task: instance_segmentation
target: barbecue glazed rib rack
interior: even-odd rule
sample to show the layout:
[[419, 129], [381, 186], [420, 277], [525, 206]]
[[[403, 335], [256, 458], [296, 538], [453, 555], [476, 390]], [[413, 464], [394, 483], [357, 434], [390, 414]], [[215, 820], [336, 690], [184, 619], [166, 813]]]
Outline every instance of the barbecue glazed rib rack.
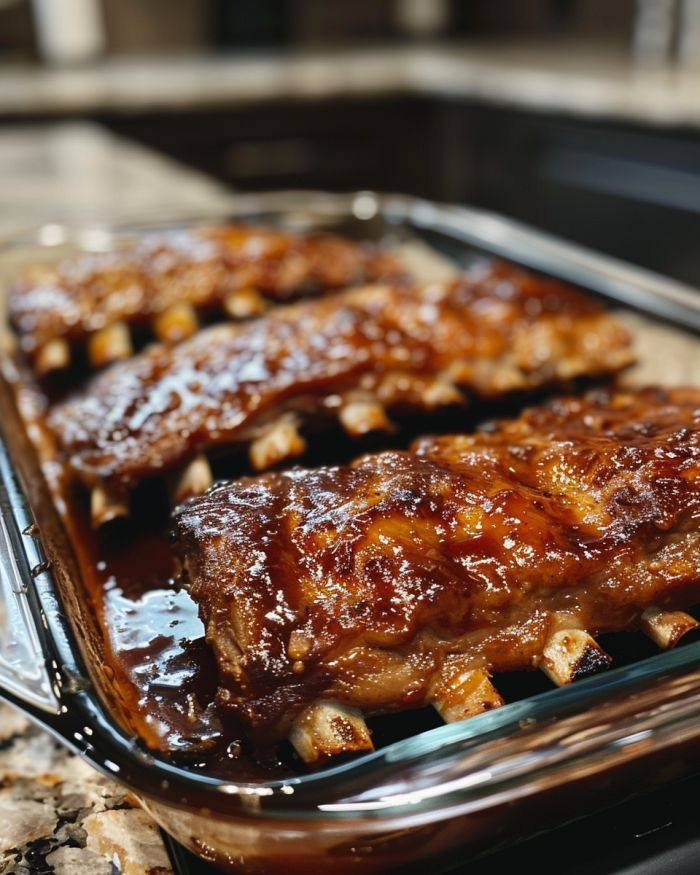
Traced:
[[373, 748], [363, 716], [432, 705], [447, 722], [460, 721], [505, 704], [488, 674], [540, 667], [555, 684], [564, 685], [608, 666], [612, 660], [589, 634], [640, 628], [665, 650], [699, 625], [681, 610], [661, 610], [656, 604], [690, 605], [696, 600], [700, 559], [697, 528], [700, 509], [700, 391], [692, 389], [596, 391], [527, 410], [515, 420], [493, 423], [477, 434], [421, 438], [407, 451], [365, 455], [351, 465], [292, 471], [223, 483], [175, 509], [175, 544], [191, 594], [200, 607], [219, 670], [221, 707], [238, 715], [253, 737], [287, 735], [304, 761]]
[[21, 346], [40, 376], [69, 367], [72, 345], [86, 345], [89, 364], [97, 368], [129, 357], [133, 351], [131, 329], [150, 324], [151, 334], [165, 343], [175, 343], [197, 332], [201, 316], [218, 312], [235, 321], [261, 315], [270, 305], [375, 281], [404, 279], [402, 270], [389, 255], [366, 244], [359, 245], [331, 234], [285, 234], [269, 229], [230, 224], [149, 235], [124, 249], [66, 260], [51, 268], [44, 266], [31, 266], [12, 285], [9, 296], [9, 318], [18, 334]]
[[[196, 851], [234, 867], [243, 862], [273, 871], [333, 864], [337, 871], [379, 869], [451, 854], [458, 845], [475, 850], [512, 828], [516, 810], [519, 830], [539, 828], [546, 822], [549, 804], [560, 818], [569, 805], [584, 807], [596, 798], [603, 772], [608, 788], [626, 787], [633, 773], [653, 780], [655, 762], [687, 769], [693, 761], [697, 728], [700, 654], [694, 644], [484, 713], [470, 720], [437, 728], [351, 761], [309, 774], [269, 780], [220, 780], [192, 766], [177, 765], [144, 748], [130, 736], [127, 708], [109, 671], [101, 632], [89, 610], [90, 594], [71, 555], [66, 533], [41, 484], [24, 430], [6, 391], [2, 397], [3, 419], [10, 455], [2, 458], [7, 509], [3, 522], [9, 546], [4, 581], [13, 616], [28, 619], [27, 652], [41, 653], [34, 674], [17, 682], [17, 643], [8, 648], [3, 681], [6, 691], [24, 702], [87, 757], [135, 787], [160, 822]], [[384, 239], [389, 235], [419, 238], [453, 258], [472, 260], [476, 248], [540, 268], [556, 277], [579, 282], [608, 297], [651, 299], [656, 310], [695, 326], [698, 322], [689, 291], [543, 238], [491, 217], [398, 198], [294, 196], [241, 200], [234, 218], [302, 230], [319, 227], [354, 231], [358, 239]], [[51, 675], [42, 677], [43, 657], [48, 656]], [[664, 628], [651, 617], [650, 625], [660, 637]], [[25, 416], [34, 399], [22, 399]]]

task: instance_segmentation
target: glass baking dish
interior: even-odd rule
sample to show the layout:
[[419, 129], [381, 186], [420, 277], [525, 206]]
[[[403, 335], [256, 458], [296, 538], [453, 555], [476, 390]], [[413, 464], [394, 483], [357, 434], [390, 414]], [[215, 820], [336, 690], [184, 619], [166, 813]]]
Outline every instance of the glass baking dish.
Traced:
[[[0, 399], [0, 694], [21, 708], [96, 767], [127, 784], [166, 830], [197, 854], [233, 871], [286, 872], [416, 870], [430, 860], [436, 871], [463, 862], [466, 857], [609, 804], [629, 794], [696, 770], [700, 745], [700, 642], [647, 658], [563, 688], [546, 691], [458, 724], [446, 725], [397, 741], [371, 754], [309, 774], [255, 783], [233, 783], [166, 760], [135, 737], [113, 678], [65, 528], [53, 504], [12, 388], [12, 358], [4, 357]], [[392, 195], [297, 192], [235, 196], [225, 211], [184, 221], [110, 226], [66, 227], [53, 224], [3, 240], [0, 249], [0, 283], [28, 262], [54, 260], [68, 252], [104, 250], [144, 232], [232, 218], [298, 229], [335, 228], [362, 238], [419, 241], [462, 265], [484, 254], [499, 256], [577, 284], [619, 306], [653, 316], [660, 327], [657, 353], [669, 361], [678, 349], [699, 353], [700, 297], [693, 289], [553, 238], [492, 214]], [[690, 374], [697, 363], [683, 361]]]

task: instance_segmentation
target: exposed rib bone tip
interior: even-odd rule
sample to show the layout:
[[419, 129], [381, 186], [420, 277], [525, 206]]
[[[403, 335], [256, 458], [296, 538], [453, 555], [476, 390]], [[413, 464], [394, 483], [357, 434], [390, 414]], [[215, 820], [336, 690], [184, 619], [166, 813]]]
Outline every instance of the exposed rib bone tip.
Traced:
[[342, 426], [348, 434], [355, 437], [378, 431], [390, 431], [392, 427], [382, 404], [372, 400], [355, 400], [347, 403], [341, 408], [338, 415]]
[[684, 635], [700, 627], [699, 623], [690, 615], [682, 611], [664, 611], [654, 606], [644, 611], [641, 617], [641, 629], [646, 634], [662, 649], [669, 649], [675, 646]]
[[294, 420], [290, 418], [282, 418], [260, 437], [251, 443], [249, 450], [249, 456], [252, 466], [257, 470], [263, 470], [287, 458], [300, 455], [306, 450], [306, 442], [299, 433]]
[[116, 518], [128, 516], [129, 512], [128, 501], [127, 497], [119, 493], [112, 493], [103, 487], [99, 486], [93, 489], [91, 496], [91, 518], [93, 527], [97, 528]]
[[344, 705], [337, 701], [329, 699], [316, 702], [306, 708], [295, 721], [290, 732], [289, 740], [301, 758], [307, 763], [311, 764], [319, 760], [344, 754], [373, 750], [370, 732], [360, 711], [356, 708]]
[[170, 478], [170, 492], [172, 504], [176, 505], [188, 498], [203, 494], [213, 484], [213, 476], [209, 462], [205, 455], [201, 454], [193, 459], [176, 475]]
[[67, 368], [70, 363], [70, 349], [66, 340], [61, 338], [57, 338], [48, 342], [40, 348], [36, 356], [34, 364], [36, 373], [40, 376], [44, 376], [52, 372]]
[[457, 671], [447, 678], [443, 675], [432, 695], [432, 704], [445, 722], [451, 723], [467, 719], [478, 714], [503, 706], [505, 702], [491, 682], [488, 672], [483, 669]]
[[199, 321], [194, 307], [189, 302], [180, 302], [171, 305], [155, 316], [153, 323], [153, 329], [157, 338], [168, 343], [176, 343], [193, 335], [199, 329]]
[[225, 311], [232, 319], [239, 320], [245, 319], [261, 315], [267, 308], [267, 303], [264, 297], [254, 288], [244, 288], [231, 293], [224, 299], [223, 306]]
[[95, 332], [90, 338], [88, 344], [88, 356], [93, 366], [102, 367], [113, 362], [128, 358], [133, 354], [133, 348], [128, 326], [123, 322], [116, 322]]
[[422, 395], [423, 403], [430, 409], [446, 406], [464, 403], [465, 399], [464, 394], [452, 383], [442, 380], [435, 380], [426, 386]]
[[553, 633], [545, 646], [540, 667], [544, 672], [556, 685], [561, 686], [610, 666], [612, 659], [588, 633], [579, 629], [566, 629]]

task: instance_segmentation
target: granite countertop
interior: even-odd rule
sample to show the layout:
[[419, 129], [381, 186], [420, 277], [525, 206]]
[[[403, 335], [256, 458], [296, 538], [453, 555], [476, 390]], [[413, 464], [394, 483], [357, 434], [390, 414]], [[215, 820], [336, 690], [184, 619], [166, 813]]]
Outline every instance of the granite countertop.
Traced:
[[54, 125], [0, 126], [0, 234], [51, 222], [106, 222], [144, 219], [154, 215], [180, 215], [216, 209], [226, 201], [226, 189], [203, 174], [115, 135], [95, 124], [62, 122]]
[[120, 785], [101, 776], [79, 758], [68, 753], [45, 733], [32, 725], [23, 715], [6, 705], [0, 703], [0, 874], [5, 875], [29, 875], [52, 872], [56, 875], [112, 875], [117, 872], [127, 875], [167, 875], [173, 871], [158, 827]]
[[639, 68], [632, 63], [629, 52], [618, 46], [553, 40], [543, 43], [447, 44], [434, 46], [246, 55], [222, 55], [145, 59], [133, 58], [113, 59], [86, 68], [53, 70], [32, 66], [5, 65], [0, 71], [0, 115], [124, 112], [227, 106], [278, 99], [302, 99], [399, 94], [459, 97], [569, 114], [617, 118], [658, 125], [700, 125], [700, 71]]
[[[0, 875], [42, 873], [97, 875], [168, 875], [172, 870], [160, 833], [153, 822], [121, 786], [102, 777], [80, 759], [69, 754], [49, 736], [8, 705], [0, 704]], [[180, 214], [214, 209], [228, 199], [226, 190], [206, 177], [116, 137], [92, 124], [63, 123], [50, 126], [12, 127], [0, 129], [0, 233], [5, 233], [34, 224], [61, 220], [106, 221], [141, 218], [150, 213]]]

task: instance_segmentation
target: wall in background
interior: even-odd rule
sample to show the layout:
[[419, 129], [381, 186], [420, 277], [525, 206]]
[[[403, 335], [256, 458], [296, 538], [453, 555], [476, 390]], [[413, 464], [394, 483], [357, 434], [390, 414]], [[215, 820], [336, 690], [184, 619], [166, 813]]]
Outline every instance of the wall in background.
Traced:
[[[335, 0], [102, 0], [108, 53], [117, 55], [190, 53], [225, 48], [342, 45], [395, 42], [425, 36], [436, 38], [534, 36], [592, 36], [629, 42], [635, 8], [634, 0], [501, 0], [497, 4], [489, 0]], [[10, 58], [36, 58], [31, 0], [0, 0], [0, 53]], [[408, 21], [420, 21], [420, 3], [439, 4], [445, 12], [434, 17], [435, 31], [410, 31]], [[399, 4], [406, 4], [402, 15]]]

